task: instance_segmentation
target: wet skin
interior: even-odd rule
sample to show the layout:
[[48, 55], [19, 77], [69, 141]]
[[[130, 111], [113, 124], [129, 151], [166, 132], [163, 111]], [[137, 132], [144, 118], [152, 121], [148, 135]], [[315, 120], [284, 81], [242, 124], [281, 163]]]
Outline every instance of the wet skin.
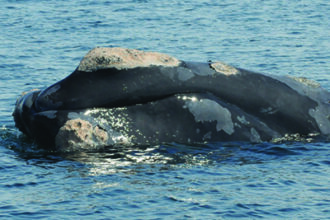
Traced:
[[275, 77], [257, 73], [219, 63], [202, 63], [181, 61], [178, 65], [173, 66], [155, 65], [120, 69], [113, 67], [102, 68], [91, 71], [82, 71], [77, 68], [71, 75], [42, 91], [32, 91], [21, 97], [17, 102], [14, 114], [16, 125], [19, 129], [47, 148], [64, 150], [80, 148], [89, 149], [96, 149], [117, 144], [134, 145], [156, 144], [172, 142], [185, 143], [200, 143], [214, 141], [246, 141], [253, 142], [270, 141], [291, 134], [308, 135], [312, 133], [328, 138], [330, 131], [330, 93], [314, 84], [303, 83], [297, 79], [286, 77]]

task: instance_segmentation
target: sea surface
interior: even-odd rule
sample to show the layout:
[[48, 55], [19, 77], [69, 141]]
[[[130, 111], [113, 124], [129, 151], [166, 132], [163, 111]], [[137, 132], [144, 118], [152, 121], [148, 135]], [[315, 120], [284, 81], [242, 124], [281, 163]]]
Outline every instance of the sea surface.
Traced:
[[263, 219], [330, 219], [330, 142], [312, 143], [296, 142], [276, 144], [270, 143], [253, 144], [241, 143], [213, 143], [191, 146], [174, 144], [128, 148], [122, 147], [111, 148], [103, 152], [60, 154], [44, 152], [16, 129], [11, 115], [17, 98], [22, 92], [35, 88], [43, 89], [70, 74], [77, 66], [82, 57], [92, 48], [100, 46], [133, 48], [166, 53], [183, 60], [199, 61], [218, 60], [246, 69], [277, 75], [288, 75], [311, 78], [330, 91], [330, 2], [326, 0], [239, 0], [188, 0], [169, 0], [165, 1], [153, 0], [100, 0], [96, 1], [82, 0], [77, 1], [59, 0], [0, 0], [0, 219]]

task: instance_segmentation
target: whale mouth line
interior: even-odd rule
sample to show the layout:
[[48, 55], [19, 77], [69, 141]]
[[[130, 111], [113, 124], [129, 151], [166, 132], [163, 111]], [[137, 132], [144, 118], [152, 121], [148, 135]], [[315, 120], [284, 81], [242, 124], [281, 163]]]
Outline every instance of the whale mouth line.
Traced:
[[[171, 93], [160, 95], [156, 97], [149, 97], [137, 98], [133, 100], [129, 100], [129, 101], [123, 99], [123, 100], [119, 102], [115, 102], [109, 101], [108, 103], [104, 104], [99, 104], [85, 105], [84, 107], [72, 108], [61, 107], [59, 103], [58, 106], [60, 107], [56, 108], [42, 109], [38, 111], [38, 108], [36, 103], [38, 102], [38, 97], [34, 100], [32, 108], [33, 108], [35, 112], [40, 113], [40, 112], [53, 111], [77, 111], [86, 109], [97, 108], [111, 109], [135, 106], [149, 104], [155, 102], [161, 101], [168, 98], [182, 96], [203, 95], [216, 97], [218, 98], [216, 95], [210, 92], [198, 91], [194, 92], [193, 91], [189, 92], [183, 92]], [[62, 102], [60, 101], [58, 100], [58, 102]]]
[[[209, 92], [181, 92], [179, 93], [175, 93], [158, 96], [157, 98], [141, 99], [140, 98], [138, 102], [133, 102], [124, 104], [125, 100], [123, 100], [123, 104], [118, 104], [114, 105], [110, 102], [109, 104], [101, 105], [87, 106], [86, 108], [105, 108], [107, 109], [116, 108], [127, 107], [136, 106], [148, 104], [164, 100], [165, 99], [173, 97], [199, 95], [211, 95], [215, 97], [217, 97], [215, 95]], [[85, 108], [81, 108], [81, 109], [85, 109]]]
[[[139, 101], [129, 103], [125, 103], [125, 100], [122, 101], [122, 104], [118, 103], [115, 106], [111, 101], [107, 104], [93, 105], [87, 105], [83, 107], [77, 108], [60, 108], [58, 104], [59, 108], [55, 108], [43, 109], [39, 110], [36, 106], [38, 100], [38, 96], [42, 91], [38, 89], [32, 89], [32, 90], [22, 93], [22, 95], [17, 98], [16, 105], [23, 104], [28, 106], [24, 106], [25, 109], [29, 108], [29, 111], [33, 113], [39, 113], [55, 111], [82, 111], [86, 109], [111, 109], [128, 107], [144, 105], [164, 100], [168, 98], [175, 97], [182, 97], [184, 101], [184, 99], [188, 99], [188, 96], [199, 96], [197, 95], [206, 96], [211, 96], [216, 97], [215, 95], [209, 92], [182, 92], [174, 93], [158, 96], [156, 98], [138, 99]], [[12, 113], [13, 116], [17, 115], [17, 110]]]

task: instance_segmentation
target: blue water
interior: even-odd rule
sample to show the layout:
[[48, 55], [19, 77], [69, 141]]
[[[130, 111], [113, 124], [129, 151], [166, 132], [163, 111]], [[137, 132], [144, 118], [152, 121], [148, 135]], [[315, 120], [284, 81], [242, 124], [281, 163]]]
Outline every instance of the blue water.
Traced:
[[44, 88], [65, 77], [74, 70], [83, 56], [95, 46], [118, 46], [167, 53], [180, 59], [197, 61], [220, 60], [246, 69], [278, 75], [286, 74], [311, 78], [330, 91], [330, 3], [326, 0], [300, 0], [282, 1], [260, 0], [222, 1], [202, 0], [184, 1], [132, 0], [112, 1], [108, 0], [90, 1], [84, 0], [78, 1], [0, 0], [0, 189], [0, 219], [151, 219], [231, 219], [235, 218], [250, 219], [330, 219], [330, 143], [296, 143], [274, 144], [266, 143], [255, 145], [236, 143], [213, 143], [198, 146], [166, 145], [130, 148], [119, 147], [96, 153], [50, 154], [42, 151], [16, 129], [11, 115], [17, 97], [21, 92], [35, 88]]

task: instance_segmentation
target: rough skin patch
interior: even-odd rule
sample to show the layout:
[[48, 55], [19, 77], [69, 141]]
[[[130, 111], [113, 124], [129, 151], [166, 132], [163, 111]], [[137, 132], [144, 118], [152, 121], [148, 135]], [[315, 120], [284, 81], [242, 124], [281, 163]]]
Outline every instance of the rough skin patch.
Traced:
[[75, 151], [81, 149], [86, 149], [90, 150], [93, 149], [97, 149], [101, 147], [106, 145], [108, 140], [108, 136], [107, 132], [97, 126], [93, 127], [91, 123], [87, 121], [80, 119], [74, 119], [66, 122], [60, 129], [58, 133], [55, 138], [55, 142], [57, 149], [61, 150], [65, 148], [65, 151]]
[[139, 67], [147, 67], [152, 65], [159, 66], [170, 66], [168, 67], [178, 66], [181, 62], [175, 58], [165, 54], [154, 52], [146, 52], [138, 50], [133, 49], [117, 48], [94, 48], [86, 54], [84, 58], [82, 59], [78, 68], [79, 71], [92, 72], [100, 69], [115, 68], [119, 70], [124, 69], [129, 69]]
[[34, 88], [36, 89], [32, 89], [28, 91], [26, 91], [21, 93], [21, 97], [22, 97], [27, 94], [30, 93], [37, 91], [40, 91], [40, 89]]
[[307, 86], [309, 86], [315, 88], [319, 88], [322, 86], [319, 83], [312, 80], [308, 79], [304, 77], [299, 77], [291, 76], [287, 76], [297, 81], [298, 82], [305, 84]]
[[239, 73], [239, 71], [235, 68], [229, 65], [222, 62], [215, 62], [210, 64], [211, 68], [212, 68], [216, 71], [223, 74], [228, 76], [233, 75], [235, 75]]

